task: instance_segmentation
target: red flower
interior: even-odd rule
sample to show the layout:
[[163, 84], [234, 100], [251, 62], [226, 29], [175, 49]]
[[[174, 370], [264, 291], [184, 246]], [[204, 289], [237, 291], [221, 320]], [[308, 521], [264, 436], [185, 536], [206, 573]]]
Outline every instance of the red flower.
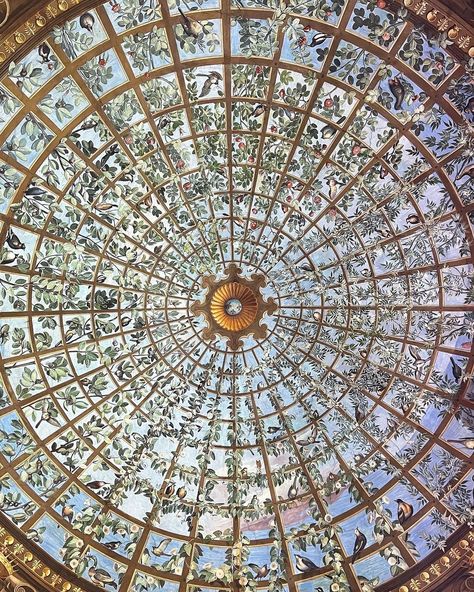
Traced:
[[334, 104], [334, 102], [332, 98], [326, 98], [324, 101], [324, 106], [326, 109], [330, 109]]

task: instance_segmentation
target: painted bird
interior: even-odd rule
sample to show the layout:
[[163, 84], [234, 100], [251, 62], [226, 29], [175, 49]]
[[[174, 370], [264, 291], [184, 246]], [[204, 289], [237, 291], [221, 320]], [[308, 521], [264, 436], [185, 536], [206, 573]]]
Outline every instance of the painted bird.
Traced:
[[119, 548], [121, 544], [121, 541], [115, 540], [113, 541], [111, 541], [103, 543], [105, 547], [111, 550], [115, 550]]
[[292, 499], [296, 498], [298, 494], [297, 479], [296, 477], [293, 482], [288, 491], [288, 498]]
[[167, 548], [171, 542], [172, 538], [165, 538], [157, 545], [152, 547], [152, 552], [156, 557], [167, 556], [171, 556], [171, 555], [165, 552]]
[[7, 231], [6, 242], [8, 243], [9, 247], [15, 250], [24, 250], [25, 248], [25, 244], [21, 242], [18, 236], [13, 232], [11, 228]]
[[355, 532], [356, 538], [355, 538], [353, 551], [352, 562], [353, 564], [357, 560], [361, 553], [367, 545], [367, 538], [363, 532], [362, 532], [356, 527]]
[[298, 570], [304, 573], [310, 571], [310, 570], [319, 569], [317, 565], [314, 562], [307, 558], [299, 555], [295, 555], [296, 562], [296, 566]]
[[88, 570], [88, 574], [92, 582], [97, 585], [103, 588], [107, 585], [117, 589], [117, 585], [112, 576], [106, 570], [99, 568], [95, 566], [91, 566]]
[[452, 356], [450, 360], [452, 368], [452, 373], [454, 378], [456, 382], [460, 382], [461, 379], [463, 374], [462, 368], [456, 362]]
[[93, 15], [91, 13], [87, 12], [80, 16], [79, 22], [81, 27], [91, 32], [95, 23], [95, 19]]
[[176, 494], [179, 499], [183, 499], [186, 497], [187, 493], [186, 488], [183, 486], [182, 486], [177, 489]]
[[38, 48], [38, 53], [43, 63], [49, 62], [50, 60], [49, 56], [51, 51], [49, 46], [45, 43], [42, 43]]
[[202, 24], [189, 18], [178, 6], [178, 8], [182, 18], [182, 26], [184, 31], [186, 35], [196, 38], [205, 30]]
[[355, 418], [357, 423], [359, 424], [364, 420], [365, 416], [364, 412], [360, 405], [358, 405], [355, 409]]
[[260, 116], [261, 115], [266, 111], [267, 107], [261, 104], [258, 104], [254, 109], [252, 112], [251, 116], [256, 117]]
[[170, 482], [166, 487], [164, 491], [164, 495], [167, 497], [171, 497], [174, 493], [175, 489], [175, 484], [172, 482]]
[[394, 107], [396, 110], [400, 110], [404, 100], [405, 94], [405, 90], [403, 86], [399, 77], [395, 77], [388, 80], [389, 89], [394, 97], [395, 101]]
[[425, 362], [425, 361], [420, 355], [417, 349], [412, 345], [411, 344], [408, 348], [410, 354], [414, 361], [415, 371], [415, 377], [420, 379], [420, 375]]
[[313, 37], [311, 41], [308, 45], [308, 47], [314, 47], [319, 45], [323, 43], [328, 37], [329, 36], [323, 33], [316, 33]]
[[463, 178], [465, 176], [474, 177], [474, 164], [472, 164], [464, 167], [457, 175], [455, 180], [459, 180]]
[[70, 523], [72, 523], [74, 518], [74, 504], [68, 505], [67, 504], [63, 506], [62, 511], [62, 517]]
[[209, 74], [197, 74], [197, 76], [206, 77], [206, 80], [205, 80], [201, 90], [200, 97], [204, 97], [208, 95], [211, 90], [212, 86], [217, 86], [223, 79], [222, 75], [216, 71], [210, 71]]
[[108, 483], [100, 480], [96, 480], [94, 481], [93, 481], [86, 483], [86, 486], [93, 490], [97, 490], [102, 488], [107, 485], [108, 485]]
[[471, 450], [474, 450], [474, 438], [470, 437], [466, 437], [462, 438], [456, 439], [451, 439], [447, 442], [460, 444], [467, 448]]
[[410, 225], [415, 225], [419, 224], [420, 220], [419, 216], [415, 214], [411, 214], [413, 215], [409, 215], [406, 219], [406, 223]]
[[401, 499], [397, 499], [396, 501], [398, 505], [398, 520], [401, 526], [413, 515], [414, 510], [412, 505], [406, 502]]
[[254, 571], [256, 575], [256, 579], [262, 579], [266, 577], [268, 575], [269, 571], [268, 565], [266, 564], [261, 567], [255, 564], [249, 564], [249, 566]]
[[[336, 133], [338, 129], [329, 124], [326, 124], [321, 130], [321, 137], [324, 139], [329, 139], [333, 137]], [[345, 118], [346, 117], [341, 117], [335, 124], [340, 125], [344, 122]]]

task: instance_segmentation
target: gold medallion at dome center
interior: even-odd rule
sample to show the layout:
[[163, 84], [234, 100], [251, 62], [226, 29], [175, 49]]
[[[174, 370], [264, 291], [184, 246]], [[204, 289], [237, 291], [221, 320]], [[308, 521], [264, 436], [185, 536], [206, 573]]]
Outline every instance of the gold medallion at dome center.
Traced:
[[254, 293], [249, 287], [236, 282], [231, 282], [221, 286], [216, 290], [211, 299], [210, 308], [211, 313], [215, 321], [223, 328], [230, 331], [240, 331], [250, 326], [255, 320], [258, 306], [256, 297]]

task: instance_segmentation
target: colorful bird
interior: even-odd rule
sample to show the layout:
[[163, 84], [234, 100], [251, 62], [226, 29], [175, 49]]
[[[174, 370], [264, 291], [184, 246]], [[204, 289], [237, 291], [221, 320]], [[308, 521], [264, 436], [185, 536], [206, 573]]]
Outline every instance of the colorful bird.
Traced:
[[266, 577], [268, 575], [269, 571], [268, 565], [266, 564], [260, 567], [258, 565], [254, 564], [249, 564], [249, 566], [254, 571], [256, 575], [256, 579], [262, 579]]
[[415, 214], [411, 214], [413, 215], [409, 215], [406, 219], [406, 223], [410, 225], [415, 225], [419, 224], [420, 220], [419, 216]]
[[96, 481], [93, 481], [86, 483], [86, 486], [93, 490], [97, 490], [102, 488], [107, 485], [109, 484], [104, 481], [98, 480], [94, 480]]
[[74, 509], [74, 504], [68, 505], [67, 504], [63, 506], [62, 511], [62, 517], [70, 523], [72, 523], [74, 518], [74, 512], [73, 507]]
[[361, 532], [357, 527], [355, 530], [355, 536], [356, 534], [353, 551], [352, 562], [353, 564], [357, 560], [361, 553], [367, 545], [367, 538], [363, 532]]
[[413, 515], [414, 509], [412, 505], [406, 502], [401, 499], [397, 499], [396, 501], [398, 505], [398, 520], [401, 526]]
[[88, 570], [88, 574], [92, 582], [97, 585], [103, 588], [107, 585], [117, 589], [117, 585], [110, 573], [103, 569], [99, 568], [96, 566], [91, 566]]

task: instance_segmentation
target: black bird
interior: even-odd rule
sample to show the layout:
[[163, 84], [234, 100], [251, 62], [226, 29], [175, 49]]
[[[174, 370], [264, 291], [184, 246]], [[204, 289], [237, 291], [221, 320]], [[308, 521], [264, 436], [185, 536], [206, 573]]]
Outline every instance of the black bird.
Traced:
[[401, 526], [413, 515], [414, 509], [412, 505], [406, 502], [401, 499], [397, 499], [396, 501], [398, 505], [398, 520]]
[[356, 537], [355, 539], [353, 551], [352, 562], [353, 564], [357, 560], [361, 553], [367, 545], [367, 538], [363, 532], [362, 532], [356, 527], [355, 532]]
[[49, 56], [51, 51], [49, 46], [45, 43], [42, 43], [38, 48], [38, 53], [41, 58], [43, 63], [49, 62], [50, 60]]
[[6, 241], [11, 248], [15, 250], [24, 250], [25, 248], [25, 244], [21, 242], [17, 235], [10, 228], [8, 231], [6, 238]]
[[296, 477], [294, 480], [288, 491], [288, 498], [292, 499], [296, 498], [298, 494], [297, 479]]
[[254, 109], [251, 115], [252, 116], [257, 117], [261, 115], [265, 112], [267, 107], [261, 104], [258, 104]]
[[164, 491], [164, 495], [167, 497], [171, 497], [174, 493], [175, 489], [175, 484], [172, 482], [170, 482], [167, 486]]
[[81, 27], [91, 32], [95, 23], [95, 19], [93, 15], [91, 13], [87, 12], [80, 16], [79, 22]]
[[319, 569], [317, 565], [314, 562], [307, 558], [299, 555], [295, 555], [296, 562], [296, 566], [298, 570], [304, 573], [310, 571], [310, 570]]
[[405, 90], [401, 82], [399, 77], [395, 77], [388, 80], [388, 84], [391, 92], [395, 99], [394, 109], [400, 110], [404, 100], [405, 94]]
[[105, 542], [104, 545], [107, 548], [111, 550], [115, 550], [120, 547], [121, 543], [121, 541], [115, 540], [113, 541]]
[[29, 197], [38, 197], [45, 194], [46, 192], [43, 188], [35, 186], [31, 186], [26, 190], [25, 195]]
[[452, 373], [454, 378], [456, 382], [460, 382], [461, 379], [463, 374], [462, 368], [456, 362], [452, 356], [450, 360], [452, 367]]
[[321, 33], [316, 33], [313, 37], [311, 41], [308, 45], [308, 47], [314, 47], [319, 45], [323, 43], [328, 37], [328, 35]]

